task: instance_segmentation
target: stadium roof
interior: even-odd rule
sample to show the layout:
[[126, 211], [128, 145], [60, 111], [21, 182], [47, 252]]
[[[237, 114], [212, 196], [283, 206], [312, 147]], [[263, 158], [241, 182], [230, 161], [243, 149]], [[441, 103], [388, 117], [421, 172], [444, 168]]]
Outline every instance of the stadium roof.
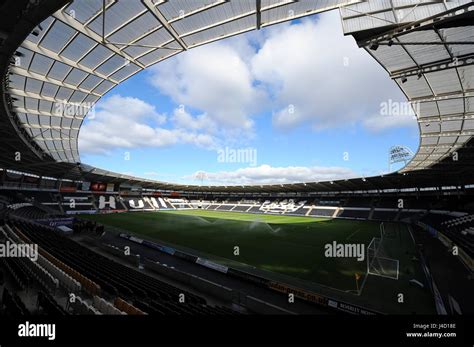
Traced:
[[[431, 166], [466, 144], [474, 134], [474, 30], [472, 16], [474, 5], [471, 1], [464, 1], [434, 2], [426, 1], [415, 6], [401, 6], [385, 9], [380, 1], [379, 7], [371, 7], [366, 3], [346, 7], [341, 10], [345, 33], [354, 33], [360, 46], [364, 47], [389, 73], [390, 77], [397, 83], [412, 104], [416, 112], [419, 125], [421, 140], [418, 152], [411, 162], [401, 171], [405, 172], [426, 168]], [[369, 28], [373, 29], [381, 26], [385, 27], [383, 32], [363, 38], [357, 33]], [[397, 2], [407, 4], [419, 1]], [[392, 1], [386, 3], [396, 4]]]
[[184, 51], [217, 40], [290, 19], [288, 14], [291, 9], [294, 18], [335, 8], [341, 4], [353, 3], [355, 1], [328, 1], [304, 2], [239, 0], [235, 1], [163, 1], [141, 0], [129, 1], [97, 0], [93, 1], [74, 1], [54, 13], [41, 23], [39, 27], [26, 38], [17, 50], [19, 64], [10, 67], [9, 93], [16, 98], [13, 103], [15, 112], [26, 131], [42, 149], [58, 162], [79, 162], [78, 139], [81, 123], [92, 105], [112, 88], [139, 71]]
[[[345, 34], [353, 35], [360, 47], [364, 48], [383, 66], [413, 104], [420, 128], [420, 148], [410, 163], [397, 174], [386, 176], [376, 187], [406, 186], [407, 177], [424, 177], [422, 184], [433, 184], [440, 178], [447, 179], [438, 171], [447, 169], [454, 173], [473, 173], [472, 147], [474, 131], [474, 4], [467, 0], [449, 1], [385, 0], [310, 1], [276, 0], [208, 0], [204, 1], [158, 0], [117, 1], [113, 0], [86, 1], [31, 2], [20, 1], [9, 10], [13, 13], [17, 10], [20, 21], [9, 22], [16, 29], [8, 33], [1, 52], [13, 58], [1, 62], [8, 77], [2, 87], [7, 93], [3, 101], [5, 105], [1, 119], [2, 130], [5, 135], [2, 140], [11, 151], [3, 152], [0, 159], [3, 167], [50, 176], [82, 180], [129, 181], [172, 190], [202, 188], [141, 179], [113, 173], [79, 163], [78, 138], [81, 125], [90, 107], [115, 86], [141, 70], [186, 50], [214, 41], [281, 22], [333, 9], [339, 8]], [[255, 190], [303, 189], [334, 189], [334, 182], [286, 185], [253, 186]], [[361, 182], [358, 178], [353, 184], [343, 184], [352, 180], [339, 181], [338, 189], [357, 189]], [[14, 160], [12, 153], [15, 149], [23, 154], [22, 161]], [[227, 190], [226, 186], [206, 189]], [[461, 182], [463, 177], [457, 177], [453, 182]], [[451, 157], [454, 152], [458, 153], [455, 160]], [[7, 21], [3, 30], [8, 30]]]

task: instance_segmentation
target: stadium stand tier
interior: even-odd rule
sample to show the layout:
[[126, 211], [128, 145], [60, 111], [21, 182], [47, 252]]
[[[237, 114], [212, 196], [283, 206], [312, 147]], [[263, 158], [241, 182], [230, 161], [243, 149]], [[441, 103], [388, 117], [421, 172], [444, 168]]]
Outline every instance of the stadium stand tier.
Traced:
[[233, 209], [232, 211], [236, 211], [236, 212], [238, 211], [245, 212], [250, 209], [251, 205], [236, 205]]
[[358, 210], [345, 208], [343, 210], [338, 213], [338, 217], [345, 218], [365, 219], [368, 219], [369, 217], [370, 210], [368, 209], [362, 209]]
[[[145, 307], [141, 303], [147, 303], [151, 309], [148, 313], [153, 314], [163, 314], [167, 313], [180, 314], [187, 314], [198, 313], [201, 309], [209, 313], [233, 312], [222, 308], [215, 309], [211, 306], [207, 306], [203, 298], [177, 288], [111, 260], [82, 246], [76, 242], [59, 234], [48, 227], [21, 221], [10, 222], [11, 227], [20, 231], [29, 240], [39, 245], [43, 250], [56, 259], [70, 266], [99, 285], [100, 289], [99, 293], [103, 296], [114, 299], [118, 296], [139, 303], [138, 308]], [[8, 258], [7, 266], [15, 276], [21, 285], [26, 286], [32, 281], [32, 275], [19, 258]], [[46, 305], [51, 305], [56, 301], [46, 296], [42, 299]], [[180, 304], [179, 295], [185, 295], [187, 304]]]
[[332, 208], [321, 209], [323, 208], [314, 208], [310, 211], [309, 215], [313, 216], [332, 217], [334, 214], [336, 210], [335, 208], [331, 209]]
[[219, 206], [215, 209], [217, 210], [228, 211], [232, 209], [234, 209], [232, 208], [236, 206], [234, 205], [230, 205], [232, 204], [226, 205], [228, 204], [224, 205], [224, 204]]
[[398, 210], [374, 210], [372, 217], [373, 220], [388, 221], [394, 221], [398, 213]]

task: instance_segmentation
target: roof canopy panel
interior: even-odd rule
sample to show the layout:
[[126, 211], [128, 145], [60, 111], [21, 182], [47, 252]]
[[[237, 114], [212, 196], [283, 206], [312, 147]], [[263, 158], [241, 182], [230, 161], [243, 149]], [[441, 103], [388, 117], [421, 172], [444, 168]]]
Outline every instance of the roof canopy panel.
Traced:
[[[419, 151], [408, 165], [400, 171], [404, 172], [428, 168], [447, 157], [470, 140], [473, 135], [472, 128], [467, 121], [472, 115], [470, 96], [474, 96], [474, 33], [473, 20], [474, 4], [470, 1], [462, 0], [446, 2], [406, 0], [408, 1], [370, 1], [345, 7], [341, 9], [344, 30], [357, 38], [362, 31], [369, 32], [364, 38], [358, 40], [359, 45], [367, 50], [388, 72], [410, 101], [418, 118], [421, 140]], [[388, 27], [384, 32], [376, 33], [382, 27]], [[462, 20], [464, 15], [470, 20]]]
[[[98, 99], [119, 83], [145, 68], [190, 48], [267, 25], [335, 8], [358, 1], [335, 1], [296, 2], [285, 0], [265, 0], [261, 2], [252, 0], [208, 1], [106, 0], [91, 0], [87, 1], [73, 1], [46, 19], [37, 27], [36, 34], [30, 34], [17, 50], [21, 56], [18, 63], [11, 70], [9, 92], [16, 100], [14, 104], [18, 118], [41, 148], [57, 160], [74, 163], [80, 161], [77, 146], [78, 129], [88, 111]], [[49, 129], [60, 129], [53, 137]], [[31, 132], [35, 127], [46, 131]]]
[[447, 1], [429, 0], [332, 0], [310, 1], [276, 0], [210, 0], [196, 1], [174, 0], [94, 0], [82, 1], [77, 0], [71, 2], [44, 20], [23, 42], [17, 50], [15, 62], [9, 68], [8, 92], [12, 100], [12, 111], [30, 140], [58, 162], [75, 163], [80, 161], [77, 144], [80, 127], [90, 107], [112, 88], [141, 70], [191, 48], [231, 36], [277, 23], [333, 9], [339, 8], [345, 33], [353, 35], [359, 45], [365, 49], [384, 67], [412, 104], [418, 120], [421, 138], [419, 151], [402, 172], [426, 169], [445, 161], [451, 154], [469, 142], [474, 134], [474, 37], [473, 20], [474, 4], [468, 0]]

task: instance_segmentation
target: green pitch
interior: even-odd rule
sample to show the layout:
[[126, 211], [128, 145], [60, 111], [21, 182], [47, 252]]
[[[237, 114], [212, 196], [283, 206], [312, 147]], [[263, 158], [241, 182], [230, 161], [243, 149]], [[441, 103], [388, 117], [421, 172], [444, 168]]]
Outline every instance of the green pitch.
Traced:
[[[324, 246], [335, 241], [340, 244], [364, 244], [366, 249], [373, 237], [380, 237], [380, 222], [359, 221], [298, 216], [289, 216], [201, 210], [176, 210], [171, 211], [123, 213], [117, 214], [87, 215], [81, 216], [146, 239], [154, 240], [231, 267], [245, 270], [278, 281], [317, 292], [325, 292], [330, 296], [389, 313], [433, 313], [433, 301], [429, 291], [410, 285], [408, 281], [415, 278], [423, 283], [424, 276], [416, 256], [415, 247], [407, 227], [402, 225], [385, 223], [384, 227], [394, 235], [388, 242], [386, 251], [390, 257], [399, 260], [399, 279], [395, 280], [372, 275], [366, 276], [367, 262], [349, 258], [326, 257]], [[359, 291], [355, 280], [355, 273], [360, 274]], [[400, 304], [397, 300], [400, 293], [404, 294], [404, 303]], [[236, 245], [239, 249], [239, 255], [234, 254]]]
[[[366, 261], [359, 262], [352, 258], [325, 258], [324, 245], [336, 241], [340, 243], [363, 243], [367, 246], [372, 238], [380, 235], [380, 224], [376, 222], [347, 221], [308, 217], [254, 214], [200, 210], [178, 210], [180, 211], [140, 212], [123, 214], [83, 216], [102, 223], [126, 230], [149, 239], [164, 241], [169, 244], [197, 251], [227, 265], [233, 265], [227, 261], [243, 263], [259, 269], [278, 273], [342, 290], [355, 290], [355, 273], [362, 275], [366, 273]], [[239, 255], [234, 254], [235, 246], [239, 247]]]

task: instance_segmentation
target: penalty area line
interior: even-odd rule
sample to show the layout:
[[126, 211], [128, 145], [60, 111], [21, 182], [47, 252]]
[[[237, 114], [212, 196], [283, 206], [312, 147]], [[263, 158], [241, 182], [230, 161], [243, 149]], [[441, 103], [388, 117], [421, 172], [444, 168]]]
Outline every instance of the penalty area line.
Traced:
[[360, 228], [358, 229], [351, 234], [347, 237], [346, 236], [346, 240], [352, 239], [350, 238], [356, 234], [356, 233], [360, 231]]

